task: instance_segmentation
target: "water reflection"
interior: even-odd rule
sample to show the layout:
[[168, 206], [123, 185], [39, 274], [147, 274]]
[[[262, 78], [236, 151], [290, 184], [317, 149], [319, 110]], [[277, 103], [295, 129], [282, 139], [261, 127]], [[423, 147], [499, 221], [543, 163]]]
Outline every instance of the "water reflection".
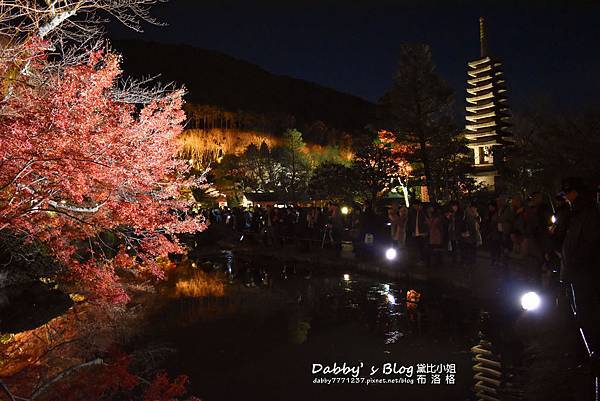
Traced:
[[[426, 352], [437, 352], [436, 357], [469, 348], [470, 338], [468, 303], [453, 298], [451, 303], [444, 295], [445, 289], [440, 289], [384, 280], [354, 273], [330, 271], [309, 265], [240, 258], [225, 250], [219, 254], [194, 261], [200, 270], [224, 277], [226, 283], [224, 297], [212, 300], [186, 299], [170, 300], [152, 323], [152, 336], [175, 343], [180, 352], [178, 358], [172, 362], [174, 369], [189, 374], [207, 400], [234, 399], [219, 392], [235, 378], [237, 384], [254, 387], [258, 393], [265, 385], [257, 375], [267, 370], [272, 380], [305, 389], [310, 363], [324, 360], [365, 360], [369, 362], [412, 359], [415, 363], [424, 361]], [[267, 399], [289, 399], [289, 392], [272, 397]], [[211, 372], [228, 379], [218, 383]], [[286, 370], [273, 369], [273, 366], [286, 366]], [[467, 353], [464, 361], [468, 368], [469, 358]], [[448, 355], [442, 362], [450, 362]]]
[[[315, 271], [312, 267], [291, 262], [278, 264], [263, 260], [235, 258], [231, 251], [222, 251], [220, 255], [213, 256], [196, 262], [203, 270], [221, 271], [229, 283], [225, 296], [239, 301], [241, 308], [252, 314], [252, 307], [261, 308], [265, 310], [282, 309], [288, 317], [286, 323], [289, 341], [297, 345], [310, 340], [311, 332], [327, 329], [330, 325], [350, 325], [359, 330], [364, 330], [376, 336], [381, 344], [396, 344], [413, 335], [423, 333], [423, 317], [436, 305], [421, 305], [421, 290], [404, 287], [394, 282], [380, 282], [375, 279], [356, 274], [344, 273], [333, 275], [325, 272]], [[242, 291], [241, 287], [260, 292], [250, 293]]]

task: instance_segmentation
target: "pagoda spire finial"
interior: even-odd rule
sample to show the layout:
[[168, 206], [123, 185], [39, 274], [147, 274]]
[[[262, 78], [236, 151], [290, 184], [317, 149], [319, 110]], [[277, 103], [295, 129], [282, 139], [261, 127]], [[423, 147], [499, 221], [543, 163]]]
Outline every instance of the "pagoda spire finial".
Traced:
[[484, 17], [480, 17], [479, 19], [480, 41], [480, 54], [481, 58], [484, 58], [488, 56], [488, 52], [487, 37], [485, 29], [485, 22]]

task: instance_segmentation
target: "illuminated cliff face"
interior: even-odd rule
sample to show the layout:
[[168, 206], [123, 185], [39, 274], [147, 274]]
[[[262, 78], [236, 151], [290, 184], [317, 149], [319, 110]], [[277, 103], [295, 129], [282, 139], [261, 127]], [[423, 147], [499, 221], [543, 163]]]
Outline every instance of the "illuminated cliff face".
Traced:
[[264, 141], [271, 148], [279, 143], [277, 138], [265, 133], [253, 131], [214, 129], [205, 130], [201, 129], [188, 129], [183, 132], [179, 139], [181, 144], [181, 149], [180, 153], [182, 157], [191, 160], [195, 168], [206, 168], [211, 163], [219, 163], [225, 154], [241, 154], [251, 143], [259, 147]]
[[[228, 154], [241, 155], [249, 145], [253, 144], [260, 148], [264, 141], [270, 149], [281, 144], [281, 140], [274, 136], [263, 132], [240, 130], [211, 129], [207, 130], [199, 129], [187, 129], [179, 138], [181, 146], [180, 154], [182, 158], [190, 160], [196, 169], [204, 169], [212, 163], [219, 163], [224, 156]], [[302, 148], [302, 152], [310, 156], [313, 161], [318, 164], [323, 161], [332, 160], [344, 163], [353, 160], [354, 152], [348, 147], [325, 146], [313, 144], [308, 144]]]
[[482, 183], [494, 190], [494, 178], [497, 174], [498, 158], [502, 147], [511, 142], [511, 136], [508, 130], [509, 111], [507, 105], [506, 90], [501, 63], [495, 61], [488, 55], [487, 42], [483, 18], [480, 18], [480, 33], [481, 51], [480, 58], [468, 63], [467, 97], [465, 137], [468, 141], [467, 146], [474, 150], [474, 176]]

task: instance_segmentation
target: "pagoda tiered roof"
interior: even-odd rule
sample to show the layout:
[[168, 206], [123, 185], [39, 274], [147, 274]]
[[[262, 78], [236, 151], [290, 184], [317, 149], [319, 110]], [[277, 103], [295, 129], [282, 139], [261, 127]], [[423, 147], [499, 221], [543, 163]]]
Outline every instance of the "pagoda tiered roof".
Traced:
[[494, 146], [510, 142], [510, 135], [507, 130], [509, 126], [508, 122], [509, 114], [506, 100], [506, 90], [502, 65], [487, 54], [487, 41], [482, 17], [480, 23], [481, 54], [479, 59], [468, 62], [467, 98], [465, 135], [469, 147]]

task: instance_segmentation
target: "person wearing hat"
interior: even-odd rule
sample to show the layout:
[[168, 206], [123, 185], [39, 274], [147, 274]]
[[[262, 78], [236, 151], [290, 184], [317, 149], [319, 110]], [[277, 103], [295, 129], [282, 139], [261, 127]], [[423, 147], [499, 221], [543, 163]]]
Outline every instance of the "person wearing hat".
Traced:
[[571, 210], [562, 247], [562, 265], [560, 277], [562, 282], [573, 286], [577, 316], [584, 332], [588, 333], [593, 346], [596, 351], [600, 349], [600, 315], [598, 311], [600, 307], [600, 214], [590, 193], [581, 179], [577, 178], [566, 178], [562, 184], [562, 190]]

